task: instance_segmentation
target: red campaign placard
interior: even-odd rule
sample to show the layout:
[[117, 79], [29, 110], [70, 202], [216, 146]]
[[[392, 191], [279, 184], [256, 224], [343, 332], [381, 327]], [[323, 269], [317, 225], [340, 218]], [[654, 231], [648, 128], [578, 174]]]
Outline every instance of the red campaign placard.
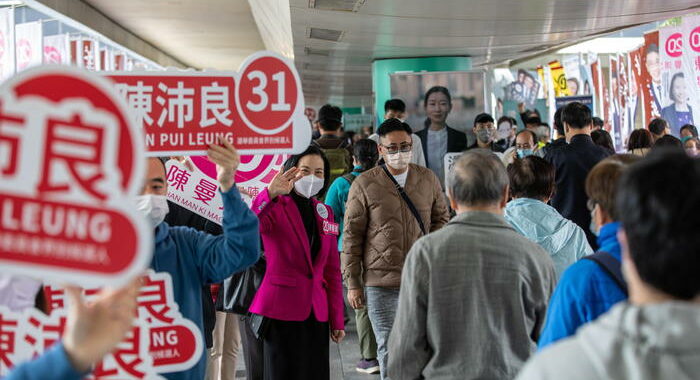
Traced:
[[298, 74], [292, 62], [277, 54], [270, 52], [259, 52], [247, 58], [238, 72], [202, 72], [171, 70], [159, 72], [108, 72], [103, 74], [115, 82], [115, 87], [128, 104], [135, 122], [144, 128], [147, 154], [151, 156], [180, 155], [202, 155], [219, 136], [226, 138], [234, 144], [241, 154], [293, 154], [302, 152], [311, 142], [311, 130], [304, 112], [304, 99]]
[[144, 217], [135, 210], [131, 199], [140, 190], [144, 167], [142, 131], [131, 123], [124, 104], [106, 80], [79, 69], [66, 66], [44, 66], [28, 70], [10, 79], [0, 87], [0, 263], [4, 270], [39, 278], [88, 285], [119, 284], [139, 273], [149, 264], [152, 251], [152, 233]]
[[[202, 334], [192, 321], [183, 317], [174, 299], [171, 275], [165, 272], [155, 273], [150, 269], [143, 278], [143, 284], [137, 299], [138, 311], [131, 331], [112, 353], [96, 364], [88, 379], [156, 379], [161, 374], [184, 371], [193, 367], [201, 358], [204, 348]], [[31, 359], [47, 350], [60, 339], [64, 332], [68, 310], [64, 288], [52, 284], [44, 286], [44, 294], [51, 310], [48, 316], [36, 309], [31, 309], [20, 312], [11, 311], [4, 306], [0, 306], [0, 352], [0, 377], [6, 376], [13, 367], [20, 363]], [[83, 290], [84, 297], [89, 303], [99, 292], [98, 288]]]

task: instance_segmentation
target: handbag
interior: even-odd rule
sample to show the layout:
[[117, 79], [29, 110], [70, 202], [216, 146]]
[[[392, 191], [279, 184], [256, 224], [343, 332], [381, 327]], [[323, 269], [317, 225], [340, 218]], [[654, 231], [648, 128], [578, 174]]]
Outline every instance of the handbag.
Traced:
[[257, 262], [252, 266], [241, 272], [237, 273], [226, 279], [223, 283], [216, 301], [216, 310], [231, 313], [243, 315], [248, 315], [251, 304], [256, 293], [262, 282], [266, 269], [266, 260], [263, 253]]

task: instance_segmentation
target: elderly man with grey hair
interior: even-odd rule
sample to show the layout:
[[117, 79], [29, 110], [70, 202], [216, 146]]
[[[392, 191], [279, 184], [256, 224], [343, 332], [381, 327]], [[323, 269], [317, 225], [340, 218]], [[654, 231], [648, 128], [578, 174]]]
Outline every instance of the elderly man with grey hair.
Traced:
[[451, 205], [458, 214], [445, 227], [418, 240], [408, 254], [402, 276], [397, 315], [389, 341], [388, 374], [393, 379], [512, 379], [534, 352], [556, 277], [552, 260], [542, 248], [515, 231], [502, 216], [508, 199], [509, 185], [507, 173], [499, 158], [489, 151], [480, 149], [466, 152], [457, 161], [447, 190]]

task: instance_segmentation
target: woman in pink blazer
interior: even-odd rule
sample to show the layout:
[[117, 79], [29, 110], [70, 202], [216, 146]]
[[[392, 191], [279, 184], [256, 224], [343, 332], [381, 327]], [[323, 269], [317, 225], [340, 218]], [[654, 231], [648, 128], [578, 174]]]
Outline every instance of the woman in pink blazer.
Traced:
[[305, 152], [291, 157], [285, 162], [283, 170], [275, 176], [270, 185], [253, 200], [252, 208], [260, 220], [260, 230], [267, 262], [266, 274], [250, 308], [250, 312], [270, 318], [269, 326], [263, 336], [265, 379], [329, 379], [330, 373], [328, 337], [338, 344], [345, 336], [344, 329], [342, 283], [337, 245], [338, 227], [334, 220], [331, 209], [314, 198], [326, 192], [330, 177], [330, 166], [323, 152], [313, 144]]

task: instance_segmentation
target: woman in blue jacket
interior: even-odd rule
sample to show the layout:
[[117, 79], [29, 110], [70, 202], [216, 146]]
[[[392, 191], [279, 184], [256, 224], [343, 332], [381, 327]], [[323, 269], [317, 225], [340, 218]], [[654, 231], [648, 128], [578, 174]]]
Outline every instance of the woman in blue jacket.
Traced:
[[[375, 167], [379, 159], [378, 144], [370, 139], [364, 139], [355, 143], [353, 152], [354, 162], [354, 168], [352, 172], [336, 179], [330, 187], [324, 202], [332, 208], [333, 214], [341, 232], [338, 241], [338, 251], [342, 252], [343, 224], [346, 203], [351, 185], [355, 178], [364, 172]], [[379, 373], [380, 369], [377, 359], [377, 345], [367, 312], [367, 308], [355, 309], [356, 321], [362, 359], [356, 364], [356, 371], [369, 374]]]

